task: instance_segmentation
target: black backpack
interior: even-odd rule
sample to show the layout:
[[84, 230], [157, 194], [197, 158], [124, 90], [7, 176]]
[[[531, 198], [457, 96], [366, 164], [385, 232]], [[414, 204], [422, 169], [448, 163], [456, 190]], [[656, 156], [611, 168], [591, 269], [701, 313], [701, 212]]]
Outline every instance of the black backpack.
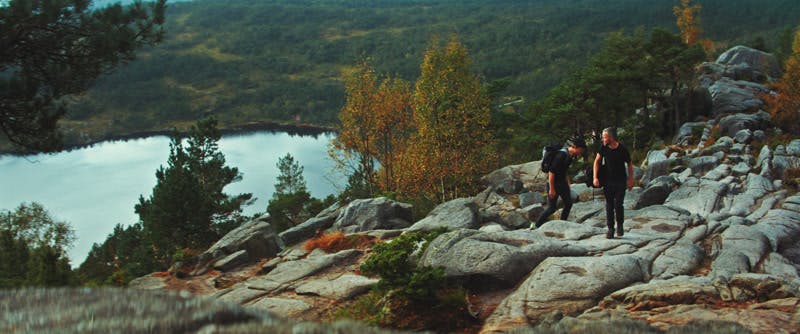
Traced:
[[593, 165], [594, 164], [590, 164], [584, 168], [584, 173], [586, 178], [585, 183], [589, 188], [599, 188], [604, 185], [605, 177], [604, 172], [605, 168], [601, 165], [598, 171], [598, 178], [600, 182], [600, 187], [595, 187], [593, 183], [594, 174]]
[[558, 152], [562, 149], [562, 145], [552, 144], [544, 147], [542, 153], [541, 167], [541, 171], [546, 173], [550, 172], [554, 158]]

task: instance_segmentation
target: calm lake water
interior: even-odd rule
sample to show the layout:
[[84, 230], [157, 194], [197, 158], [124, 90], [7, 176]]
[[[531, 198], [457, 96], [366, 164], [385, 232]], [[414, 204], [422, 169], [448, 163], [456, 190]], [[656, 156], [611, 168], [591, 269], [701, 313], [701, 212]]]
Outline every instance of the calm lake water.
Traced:
[[[75, 230], [77, 239], [69, 254], [73, 267], [77, 266], [84, 261], [92, 244], [103, 242], [116, 224], [131, 225], [139, 220], [133, 209], [140, 196], [149, 197], [156, 182], [155, 172], [160, 165], [165, 165], [169, 154], [169, 137], [158, 136], [127, 141], [105, 142], [86, 148], [56, 154], [22, 157], [0, 156], [0, 210], [13, 210], [22, 203], [35, 201], [43, 205], [56, 220], [69, 222]], [[300, 136], [283, 133], [260, 132], [248, 134], [225, 136], [219, 141], [219, 147], [225, 156], [228, 166], [237, 167], [244, 179], [225, 188], [227, 194], [252, 193], [257, 199], [254, 204], [245, 208], [244, 213], [250, 215], [266, 211], [267, 202], [271, 198], [278, 173], [276, 165], [279, 158], [289, 153], [304, 167], [304, 176], [311, 195], [320, 198], [337, 193], [344, 184], [344, 177], [333, 172], [333, 163], [327, 155], [328, 144], [334, 134], [324, 134], [316, 136]]]

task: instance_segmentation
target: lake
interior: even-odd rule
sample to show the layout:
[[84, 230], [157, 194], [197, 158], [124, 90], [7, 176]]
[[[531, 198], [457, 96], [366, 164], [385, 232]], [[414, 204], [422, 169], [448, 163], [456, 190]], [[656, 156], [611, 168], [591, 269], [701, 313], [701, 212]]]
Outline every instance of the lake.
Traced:
[[[85, 259], [93, 243], [102, 243], [116, 224], [131, 225], [139, 220], [133, 209], [140, 196], [149, 197], [156, 182], [155, 172], [160, 165], [165, 165], [169, 154], [169, 139], [166, 135], [125, 141], [105, 142], [86, 148], [55, 154], [22, 157], [0, 156], [0, 210], [13, 210], [22, 203], [35, 201], [43, 205], [55, 220], [69, 222], [75, 230], [77, 239], [69, 254], [73, 267], [80, 265]], [[243, 177], [242, 181], [232, 184], [225, 188], [226, 194], [252, 193], [257, 199], [253, 205], [244, 208], [244, 214], [249, 215], [266, 211], [267, 202], [271, 198], [278, 173], [276, 165], [278, 159], [290, 153], [304, 169], [304, 176], [311, 196], [319, 198], [338, 193], [345, 184], [343, 176], [333, 172], [334, 163], [328, 156], [328, 143], [335, 134], [323, 134], [315, 136], [303, 136], [272, 132], [258, 132], [245, 134], [224, 136], [218, 144], [226, 159], [227, 165], [238, 168]]]

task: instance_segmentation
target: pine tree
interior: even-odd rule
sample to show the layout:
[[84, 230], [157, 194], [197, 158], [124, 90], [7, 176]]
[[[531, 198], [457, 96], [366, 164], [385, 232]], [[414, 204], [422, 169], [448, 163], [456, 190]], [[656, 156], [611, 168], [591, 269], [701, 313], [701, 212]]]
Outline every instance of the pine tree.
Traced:
[[277, 166], [280, 174], [278, 175], [277, 180], [278, 181], [275, 185], [275, 191], [273, 194], [273, 198], [280, 195], [307, 191], [306, 184], [303, 174], [304, 167], [299, 164], [290, 153], [285, 154], [287, 155], [278, 159]]
[[164, 21], [165, 0], [159, 0], [149, 5], [144, 5], [140, 2], [128, 7], [117, 5], [95, 10], [91, 8], [92, 1], [56, 0], [47, 1], [29, 0], [11, 0], [0, 4], [0, 70], [3, 74], [0, 78], [0, 129], [11, 142], [31, 151], [53, 151], [61, 148], [61, 137], [58, 131], [58, 121], [66, 112], [65, 105], [59, 101], [64, 96], [83, 92], [88, 89], [96, 78], [110, 71], [117, 66], [133, 59], [136, 51], [145, 45], [153, 45], [161, 41], [163, 34], [161, 27]]
[[308, 207], [313, 200], [306, 188], [306, 184], [303, 174], [303, 167], [288, 153], [277, 161], [277, 165], [279, 173], [272, 198], [268, 203], [267, 212], [270, 214], [272, 226], [278, 231], [282, 231], [296, 225], [301, 223], [312, 215], [309, 211]]
[[213, 242], [239, 224], [243, 219], [240, 215], [243, 205], [249, 204], [252, 195], [248, 193], [230, 196], [222, 192], [225, 186], [240, 179], [238, 169], [226, 166], [224, 156], [219, 150], [216, 143], [220, 138], [215, 119], [205, 119], [200, 121], [192, 128], [187, 147], [184, 147], [183, 140], [178, 134], [174, 135], [170, 144], [170, 153], [166, 168], [162, 165], [156, 172], [157, 182], [150, 197], [146, 199], [141, 195], [135, 209], [143, 225], [144, 236], [153, 248], [157, 262], [163, 267], [168, 266], [175, 251], [186, 248], [198, 250], [207, 247]]

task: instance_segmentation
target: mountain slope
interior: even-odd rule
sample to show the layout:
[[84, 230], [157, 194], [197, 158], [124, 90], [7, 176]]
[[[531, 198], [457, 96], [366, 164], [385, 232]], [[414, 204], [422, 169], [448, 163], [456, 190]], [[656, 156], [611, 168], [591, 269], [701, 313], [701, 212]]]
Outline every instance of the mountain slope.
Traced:
[[[260, 121], [332, 125], [344, 100], [343, 84], [339, 79], [341, 71], [365, 57], [375, 64], [377, 71], [411, 80], [416, 78], [424, 50], [434, 36], [445, 38], [456, 33], [469, 50], [476, 70], [485, 82], [507, 80], [510, 84], [505, 94], [524, 97], [528, 101], [540, 97], [598, 49], [608, 32], [639, 27], [675, 27], [671, 1], [626, 0], [613, 2], [593, 0], [569, 1], [387, 1], [219, 1], [201, 0], [170, 4], [167, 27], [168, 37], [163, 44], [145, 52], [136, 61], [101, 79], [88, 94], [76, 98], [70, 109], [70, 121], [63, 123], [70, 132], [69, 140], [98, 139], [106, 135], [166, 129], [191, 122], [206, 115], [216, 115], [224, 126]], [[785, 27], [798, 24], [792, 13], [800, 12], [800, 3], [789, 0], [706, 0], [701, 13], [706, 36], [722, 44], [749, 42], [761, 36], [768, 48], [777, 45], [776, 37]]]

